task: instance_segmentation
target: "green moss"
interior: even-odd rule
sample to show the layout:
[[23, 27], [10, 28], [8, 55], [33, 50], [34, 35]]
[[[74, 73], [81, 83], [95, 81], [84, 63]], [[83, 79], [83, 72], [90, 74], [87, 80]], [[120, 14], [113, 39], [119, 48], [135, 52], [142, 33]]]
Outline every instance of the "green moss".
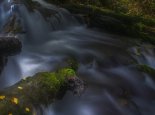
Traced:
[[70, 12], [76, 14], [80, 14], [84, 15], [84, 18], [89, 27], [96, 27], [101, 29], [106, 30], [109, 32], [118, 33], [116, 34], [126, 35], [143, 42], [147, 42], [153, 44], [155, 44], [155, 37], [154, 39], [155, 32], [153, 28], [155, 27], [155, 20], [151, 18], [146, 18], [142, 16], [135, 16], [127, 14], [119, 13], [114, 12], [114, 11], [107, 9], [90, 5], [76, 4], [64, 4], [61, 6], [67, 8]]
[[[76, 75], [74, 70], [72, 69], [62, 69], [58, 71], [59, 80], [62, 84], [66, 78], [68, 79], [75, 76]], [[65, 76], [65, 77], [64, 78], [64, 76]]]
[[138, 70], [148, 74], [151, 75], [155, 75], [155, 69], [147, 65], [143, 64], [139, 65], [137, 65]]
[[[55, 100], [59, 94], [60, 94], [64, 93], [67, 89], [68, 85], [67, 84], [69, 79], [73, 77], [76, 77], [75, 71], [73, 69], [67, 68], [62, 68], [55, 72], [41, 72], [36, 74], [32, 77], [28, 77], [28, 78], [22, 80], [16, 84], [15, 85], [3, 90], [4, 91], [0, 91], [0, 115], [7, 115], [10, 113], [12, 113], [14, 115], [32, 115], [33, 107], [38, 105], [38, 106], [42, 104], [49, 104]], [[17, 99], [16, 103], [13, 102], [12, 99], [15, 98]], [[25, 109], [29, 107], [30, 111], [26, 111]], [[5, 96], [4, 100], [3, 98], [2, 100], [1, 96]]]

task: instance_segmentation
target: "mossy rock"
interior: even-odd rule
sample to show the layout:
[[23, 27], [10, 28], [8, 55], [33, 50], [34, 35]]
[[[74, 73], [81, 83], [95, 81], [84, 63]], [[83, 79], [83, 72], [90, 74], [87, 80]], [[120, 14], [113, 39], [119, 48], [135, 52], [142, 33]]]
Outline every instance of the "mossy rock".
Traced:
[[154, 30], [155, 26], [155, 20], [150, 18], [145, 18], [141, 16], [134, 16], [125, 14], [117, 13], [111, 10], [97, 7], [88, 5], [78, 4], [63, 4], [61, 6], [69, 10], [71, 13], [79, 15], [79, 14], [83, 16], [85, 20], [85, 21], [88, 25], [88, 27], [93, 27], [105, 30], [109, 32], [112, 32], [117, 34], [129, 36], [139, 40], [139, 41], [146, 42], [153, 44], [155, 44], [155, 36], [154, 38], [155, 32]]
[[24, 79], [23, 79], [16, 84], [3, 90], [4, 91], [0, 91], [0, 115], [32, 115], [34, 108], [40, 105], [47, 105], [51, 103], [55, 100], [61, 95], [59, 94], [65, 93], [68, 89], [75, 88], [71, 86], [69, 81], [75, 79], [73, 82], [77, 80], [79, 78], [77, 78], [74, 70], [69, 68], [62, 68], [64, 69], [60, 69], [55, 72], [41, 72], [36, 74], [32, 77], [28, 77]]
[[138, 69], [138, 70], [147, 74], [153, 76], [155, 75], [155, 69], [145, 64], [141, 64], [136, 66]]

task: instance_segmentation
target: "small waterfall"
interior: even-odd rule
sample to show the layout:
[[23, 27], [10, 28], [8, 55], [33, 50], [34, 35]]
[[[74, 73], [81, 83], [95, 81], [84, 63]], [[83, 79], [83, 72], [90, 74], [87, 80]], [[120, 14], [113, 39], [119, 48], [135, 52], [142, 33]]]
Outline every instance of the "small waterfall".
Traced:
[[54, 13], [53, 15], [48, 18], [48, 21], [46, 20], [45, 19], [40, 12], [36, 10], [33, 12], [29, 12], [25, 6], [24, 5], [20, 5], [22, 6], [19, 6], [19, 13], [22, 19], [23, 19], [24, 25], [25, 28], [27, 33], [27, 38], [29, 38], [25, 40], [29, 41], [27, 42], [32, 41], [29, 43], [43, 43], [43, 42], [51, 39], [53, 37], [50, 34], [54, 31], [58, 31], [65, 30], [65, 29], [81, 25], [78, 22], [67, 10], [60, 8], [55, 9], [55, 7], [51, 10], [53, 10], [57, 13]]
[[[10, 58], [8, 62], [8, 65], [2, 73], [1, 86], [2, 87], [10, 86], [11, 85], [23, 78], [23, 77], [30, 76], [40, 71], [46, 71], [53, 70], [56, 64], [60, 64], [62, 60], [69, 55], [72, 55], [77, 56], [78, 54], [83, 55], [81, 54], [100, 55], [94, 51], [89, 50], [89, 47], [82, 51], [80, 51], [84, 44], [82, 44], [84, 40], [84, 42], [92, 44], [94, 42], [98, 43], [102, 43], [102, 34], [95, 31], [89, 30], [86, 29], [84, 25], [79, 25], [77, 20], [67, 11], [62, 9], [58, 9], [57, 11], [58, 13], [54, 16], [53, 17], [56, 21], [52, 20], [50, 21], [55, 21], [52, 23], [59, 22], [58, 20], [61, 20], [60, 23], [55, 23], [57, 24], [53, 27], [57, 26], [59, 27], [55, 30], [54, 31], [44, 18], [39, 11], [29, 12], [26, 7], [22, 4], [16, 6], [16, 13], [18, 14], [18, 18], [22, 20], [24, 28], [25, 28], [26, 34], [22, 35], [18, 35], [18, 37], [22, 39], [23, 45], [22, 52], [18, 55]], [[103, 37], [105, 43], [110, 43], [108, 39], [104, 38]], [[55, 16], [60, 16], [56, 19]], [[16, 65], [16, 68], [13, 67]]]

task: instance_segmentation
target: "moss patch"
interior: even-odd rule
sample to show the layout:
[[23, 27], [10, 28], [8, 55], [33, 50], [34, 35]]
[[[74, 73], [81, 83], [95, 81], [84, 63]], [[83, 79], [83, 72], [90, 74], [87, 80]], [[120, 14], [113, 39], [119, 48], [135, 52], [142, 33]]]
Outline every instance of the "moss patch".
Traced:
[[155, 74], [155, 69], [150, 67], [150, 66], [143, 64], [139, 65], [137, 65], [138, 70], [148, 74], [152, 76], [154, 76]]

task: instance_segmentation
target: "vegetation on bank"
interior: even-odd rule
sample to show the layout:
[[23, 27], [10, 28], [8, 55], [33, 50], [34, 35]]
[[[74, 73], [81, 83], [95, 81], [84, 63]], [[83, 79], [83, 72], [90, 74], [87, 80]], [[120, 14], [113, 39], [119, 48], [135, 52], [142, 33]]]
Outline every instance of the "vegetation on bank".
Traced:
[[68, 9], [71, 13], [76, 14], [77, 14], [84, 17], [83, 18], [89, 27], [95, 27], [97, 28], [106, 30], [110, 32], [114, 32], [119, 34], [124, 35], [130, 36], [138, 39], [143, 42], [148, 42], [154, 44], [155, 44], [155, 37], [154, 39], [155, 33], [155, 18], [154, 20], [155, 12], [155, 1], [153, 0], [143, 0], [145, 1], [137, 0], [87, 0], [46, 0], [46, 1], [51, 3], [56, 4], [61, 7]]
[[[72, 91], [76, 88], [78, 88], [78, 86], [76, 86], [76, 82], [80, 82], [78, 78], [77, 78], [74, 70], [69, 68], [62, 68], [64, 69], [60, 69], [55, 72], [44, 72], [38, 73], [32, 77], [29, 77], [24, 79], [20, 81], [16, 84], [2, 91], [0, 91], [0, 115], [32, 115], [34, 107], [36, 107], [40, 105], [45, 105], [49, 104], [55, 100], [59, 98], [61, 98], [67, 90], [72, 90]], [[81, 81], [81, 85], [83, 85], [82, 83]]]
[[57, 4], [77, 4], [90, 5], [101, 8], [105, 9], [109, 9], [114, 11], [118, 13], [121, 13], [133, 15], [139, 15], [148, 16], [150, 17], [155, 16], [155, 1], [153, 0], [142, 0], [144, 1], [140, 0], [46, 0], [46, 1]]

